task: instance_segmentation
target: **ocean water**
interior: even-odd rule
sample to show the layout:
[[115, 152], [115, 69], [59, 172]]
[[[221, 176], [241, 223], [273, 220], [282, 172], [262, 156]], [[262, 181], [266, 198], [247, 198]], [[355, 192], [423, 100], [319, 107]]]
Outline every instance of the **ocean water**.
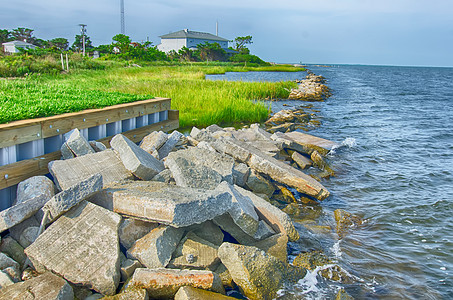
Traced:
[[[453, 68], [365, 66], [308, 67], [316, 74], [325, 76], [329, 87], [333, 88], [333, 96], [326, 101], [314, 104], [322, 125], [308, 133], [339, 142], [345, 146], [329, 155], [329, 160], [336, 172], [336, 176], [322, 182], [331, 191], [331, 196], [322, 202], [319, 207], [310, 207], [317, 215], [316, 224], [334, 227], [333, 210], [341, 208], [365, 218], [364, 224], [352, 230], [340, 241], [335, 234], [315, 233], [305, 230], [302, 220], [296, 220], [303, 239], [319, 245], [325, 253], [353, 277], [354, 283], [342, 284], [326, 280], [313, 271], [296, 284], [289, 284], [279, 292], [279, 299], [332, 299], [341, 287], [357, 299], [453, 299]], [[240, 75], [241, 80], [288, 80], [288, 74], [252, 72]], [[290, 245], [290, 254], [295, 255], [306, 246], [299, 244]], [[217, 79], [238, 79], [227, 74]], [[307, 103], [298, 103], [288, 102], [294, 106]], [[283, 107], [276, 103], [275, 110]], [[303, 78], [306, 73], [301, 73], [299, 78]]]

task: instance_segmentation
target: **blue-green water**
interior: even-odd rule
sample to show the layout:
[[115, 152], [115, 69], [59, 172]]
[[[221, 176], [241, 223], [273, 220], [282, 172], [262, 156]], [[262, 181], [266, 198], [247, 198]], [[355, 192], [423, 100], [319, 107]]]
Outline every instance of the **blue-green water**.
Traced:
[[[342, 240], [320, 234], [312, 234], [298, 226], [304, 236], [319, 243], [327, 254], [356, 278], [356, 283], [340, 285], [357, 299], [453, 299], [453, 68], [384, 67], [380, 66], [333, 66], [329, 68], [309, 67], [315, 74], [326, 76], [328, 86], [333, 89], [333, 96], [323, 103], [314, 103], [323, 124], [309, 133], [339, 142], [344, 142], [347, 146], [330, 155], [330, 161], [336, 171], [336, 176], [322, 182], [333, 194], [321, 204], [322, 210], [317, 222], [334, 226], [333, 210], [341, 208], [365, 218], [365, 224], [353, 230]], [[331, 299], [341, 286], [313, 275], [292, 286], [286, 287], [281, 293], [281, 299], [297, 298]], [[242, 80], [286, 80], [294, 78], [280, 77], [282, 73], [269, 73], [251, 72], [239, 74]], [[303, 247], [296, 244], [291, 246], [293, 255]], [[300, 73], [298, 78], [304, 78], [306, 73]]]

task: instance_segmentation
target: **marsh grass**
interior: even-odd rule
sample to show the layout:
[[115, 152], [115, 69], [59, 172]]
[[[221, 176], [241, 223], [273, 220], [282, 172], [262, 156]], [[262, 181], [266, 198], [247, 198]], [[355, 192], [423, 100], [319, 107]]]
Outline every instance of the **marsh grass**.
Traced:
[[195, 64], [159, 65], [140, 68], [114, 68], [103, 70], [80, 71], [69, 75], [47, 76], [36, 76], [24, 79], [0, 80], [0, 123], [23, 119], [47, 116], [91, 108], [95, 108], [157, 97], [167, 97], [172, 98], [172, 108], [180, 111], [180, 127], [195, 126], [203, 127], [212, 124], [229, 124], [241, 122], [260, 122], [268, 117], [269, 107], [260, 100], [288, 97], [290, 88], [297, 84], [290, 82], [247, 82], [213, 81], [205, 80], [205, 74], [219, 74], [231, 71], [298, 71], [302, 70], [283, 66], [253, 68], [240, 66], [214, 64]]

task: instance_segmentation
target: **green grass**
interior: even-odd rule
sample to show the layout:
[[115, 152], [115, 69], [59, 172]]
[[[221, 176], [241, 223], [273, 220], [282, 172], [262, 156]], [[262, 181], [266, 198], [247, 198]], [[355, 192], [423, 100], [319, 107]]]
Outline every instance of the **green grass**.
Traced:
[[180, 111], [180, 127], [195, 126], [203, 127], [212, 124], [228, 124], [242, 122], [260, 122], [268, 117], [268, 106], [261, 101], [249, 101], [288, 97], [289, 89], [297, 85], [292, 82], [244, 82], [208, 81], [204, 79], [206, 74], [219, 74], [231, 71], [298, 71], [302, 69], [286, 66], [260, 67], [256, 68], [217, 63], [199, 63], [195, 64], [158, 65], [139, 68], [108, 68], [104, 70], [91, 70], [76, 72], [68, 75], [46, 76], [33, 76], [23, 79], [0, 80], [0, 124], [16, 120], [47, 116], [91, 108], [95, 108], [157, 97], [172, 97], [172, 108]]

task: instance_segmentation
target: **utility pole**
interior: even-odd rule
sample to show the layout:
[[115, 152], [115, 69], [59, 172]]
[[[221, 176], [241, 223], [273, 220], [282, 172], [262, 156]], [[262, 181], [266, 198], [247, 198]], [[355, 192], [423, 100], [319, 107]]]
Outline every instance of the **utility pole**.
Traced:
[[121, 34], [125, 35], [125, 27], [124, 10], [124, 0], [120, 0], [120, 4], [121, 18]]
[[88, 25], [84, 24], [79, 24], [79, 26], [81, 26], [82, 43], [83, 49], [83, 56], [85, 56], [85, 40], [86, 26]]

